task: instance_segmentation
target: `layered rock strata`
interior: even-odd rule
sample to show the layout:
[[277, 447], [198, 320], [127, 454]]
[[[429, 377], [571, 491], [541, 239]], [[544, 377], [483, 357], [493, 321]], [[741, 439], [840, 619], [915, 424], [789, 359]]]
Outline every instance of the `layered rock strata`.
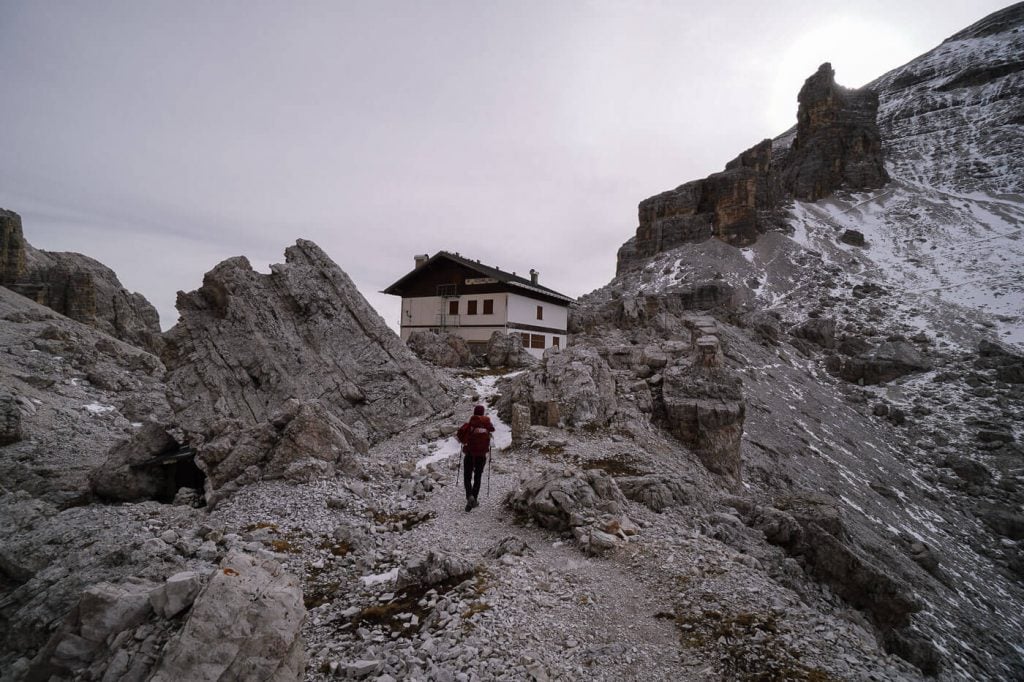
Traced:
[[657, 254], [687, 243], [699, 242], [714, 237], [737, 247], [754, 243], [761, 234], [782, 222], [777, 210], [787, 199], [818, 200], [841, 188], [852, 189], [879, 188], [889, 181], [883, 163], [881, 138], [876, 124], [878, 94], [868, 89], [852, 90], [835, 84], [833, 67], [826, 62], [806, 81], [799, 94], [798, 123], [790, 146], [763, 140], [728, 163], [724, 171], [685, 184], [640, 202], [638, 213], [639, 225], [635, 234], [618, 251], [617, 270], [618, 274]]

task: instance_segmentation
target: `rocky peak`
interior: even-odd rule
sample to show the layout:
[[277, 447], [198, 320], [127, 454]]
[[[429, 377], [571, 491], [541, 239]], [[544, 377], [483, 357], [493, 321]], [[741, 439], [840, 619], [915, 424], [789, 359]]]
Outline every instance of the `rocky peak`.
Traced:
[[245, 257], [226, 259], [206, 274], [199, 290], [178, 294], [179, 323], [165, 334], [168, 396], [177, 421], [198, 449], [198, 460], [214, 486], [235, 480], [255, 463], [264, 471], [288, 475], [289, 465], [314, 474], [325, 466], [347, 466], [349, 456], [448, 406], [448, 399], [437, 380], [364, 299], [351, 280], [314, 242], [299, 240], [285, 251], [286, 263], [273, 265], [269, 275], [255, 272]]
[[23, 274], [25, 269], [25, 249], [20, 216], [15, 212], [0, 209], [0, 285], [6, 285], [18, 280]]
[[639, 204], [637, 233], [618, 250], [617, 274], [634, 267], [661, 252], [714, 237], [734, 246], [746, 246], [756, 242], [760, 235], [782, 222], [778, 208], [789, 199], [818, 200], [839, 189], [879, 188], [889, 180], [883, 165], [881, 138], [875, 121], [878, 108], [878, 96], [869, 89], [851, 90], [835, 84], [833, 67], [826, 62], [807, 80], [799, 94], [798, 125], [790, 146], [765, 139], [726, 164], [725, 170], [649, 198]]
[[824, 63], [805, 82], [798, 96], [797, 132], [792, 147], [776, 161], [783, 195], [789, 198], [813, 201], [823, 198], [842, 187], [862, 189], [882, 187], [889, 179], [883, 166], [881, 139], [876, 122], [879, 101], [877, 93], [868, 89], [848, 89], [836, 84], [834, 71], [829, 63]]
[[52, 252], [34, 249], [24, 238], [21, 217], [16, 213], [0, 209], [0, 284], [67, 317], [94, 327], [123, 341], [152, 352], [159, 352], [161, 344], [159, 318], [155, 308], [141, 294], [128, 292], [112, 270], [98, 261], [78, 253]]

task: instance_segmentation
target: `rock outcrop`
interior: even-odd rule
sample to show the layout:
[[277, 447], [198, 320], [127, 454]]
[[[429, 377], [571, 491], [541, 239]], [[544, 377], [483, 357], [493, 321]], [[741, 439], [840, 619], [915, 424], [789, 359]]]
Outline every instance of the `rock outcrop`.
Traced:
[[413, 586], [427, 588], [448, 582], [458, 582], [472, 576], [475, 568], [472, 562], [458, 555], [441, 550], [431, 550], [424, 555], [411, 559], [400, 569], [395, 583], [397, 588]]
[[595, 349], [582, 346], [571, 346], [565, 349], [547, 351], [540, 365], [514, 379], [511, 387], [503, 392], [497, 407], [504, 420], [511, 421], [513, 405], [529, 406], [531, 424], [546, 426], [593, 427], [606, 426], [616, 411], [617, 404], [615, 380], [608, 365]]
[[415, 355], [425, 361], [441, 367], [461, 367], [473, 365], [473, 355], [465, 339], [460, 336], [448, 332], [440, 333], [429, 330], [418, 330], [411, 333], [406, 343]]
[[637, 534], [640, 530], [624, 513], [626, 500], [613, 478], [603, 471], [595, 469], [581, 471], [571, 468], [547, 468], [522, 482], [508, 494], [505, 504], [519, 515], [532, 520], [542, 527], [554, 530], [571, 532], [585, 552], [597, 554], [613, 549], [629, 537]]
[[22, 231], [21, 219], [18, 214], [8, 210], [0, 209], [0, 285], [5, 286], [17, 281], [22, 277], [25, 271], [25, 252], [26, 248]]
[[178, 450], [180, 445], [159, 422], [147, 421], [129, 438], [112, 448], [106, 460], [89, 474], [90, 487], [95, 494], [102, 499], [113, 501], [139, 501], [166, 497], [170, 500], [177, 491], [174, 485], [173, 469], [169, 472], [165, 466], [141, 466], [155, 457]]
[[158, 312], [141, 294], [128, 292], [111, 269], [91, 258], [76, 253], [50, 252], [35, 249], [24, 239], [20, 215], [0, 209], [0, 284], [70, 318], [97, 328], [119, 339], [152, 352], [159, 352], [161, 344]]
[[0, 446], [16, 443], [22, 439], [21, 411], [15, 398], [10, 395], [0, 395]]
[[487, 349], [485, 356], [488, 366], [495, 368], [505, 367], [510, 369], [535, 366], [539, 361], [523, 348], [521, 335], [514, 333], [510, 335], [496, 330], [491, 336], [488, 342]]
[[153, 419], [166, 423], [170, 416], [163, 381], [164, 368], [159, 359], [144, 350], [114, 338], [89, 325], [72, 320], [0, 286], [0, 423], [0, 478], [7, 490], [25, 490], [60, 506], [84, 502], [91, 498], [88, 473], [103, 462], [112, 446], [131, 436], [135, 425]]
[[881, 139], [876, 121], [879, 103], [878, 94], [870, 89], [853, 90], [836, 85], [831, 64], [825, 63], [805, 81], [798, 96], [797, 130], [792, 146], [774, 162], [783, 196], [806, 201], [814, 201], [826, 197], [839, 188], [857, 189], [880, 188], [889, 181], [883, 162]]
[[198, 460], [206, 470], [208, 487], [217, 488], [255, 466], [249, 475], [282, 476], [295, 467], [314, 472], [326, 465], [345, 465], [346, 456], [395, 433], [447, 406], [450, 402], [432, 372], [424, 366], [366, 302], [347, 275], [312, 242], [300, 240], [286, 251], [286, 263], [271, 266], [270, 274], [257, 274], [243, 256], [226, 260], [207, 273], [200, 290], [178, 294], [179, 323], [165, 335], [168, 395], [178, 423], [197, 448]]
[[[639, 225], [634, 236], [618, 250], [617, 274], [631, 268], [655, 255], [688, 243], [700, 242], [713, 237], [738, 247], [752, 244], [765, 232], [783, 224], [777, 209], [788, 199], [818, 200], [841, 188], [853, 190], [882, 187], [889, 179], [884, 168], [881, 139], [877, 126], [878, 94], [868, 89], [852, 90], [836, 85], [832, 66], [826, 62], [806, 81], [799, 94], [798, 123], [790, 146], [765, 139], [726, 164], [725, 170], [642, 201], [638, 211]], [[788, 132], [780, 140], [790, 139]]]
[[770, 181], [771, 140], [764, 140], [727, 164], [725, 171], [689, 183], [642, 201], [639, 206], [639, 225], [634, 236], [618, 252], [617, 274], [636, 263], [686, 243], [701, 242], [713, 236], [737, 247], [754, 242], [767, 223], [760, 217], [760, 213], [773, 207], [774, 203]]
[[725, 476], [738, 486], [741, 476], [741, 463], [740, 450], [745, 410], [741, 379], [725, 368], [714, 357], [717, 352], [717, 339], [699, 347], [708, 352], [708, 357], [699, 357], [691, 366], [672, 366], [664, 371], [662, 391], [667, 427], [675, 436], [696, 454], [707, 469], [713, 473]]

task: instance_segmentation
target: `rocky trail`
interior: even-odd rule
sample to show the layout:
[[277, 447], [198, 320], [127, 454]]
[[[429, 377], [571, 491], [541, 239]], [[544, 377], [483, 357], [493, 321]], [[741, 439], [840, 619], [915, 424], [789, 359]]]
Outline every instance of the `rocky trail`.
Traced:
[[[445, 436], [424, 443], [406, 433], [370, 449], [366, 482], [288, 485], [271, 482], [246, 487], [211, 513], [211, 522], [236, 531], [254, 553], [278, 560], [301, 580], [308, 615], [303, 630], [308, 658], [306, 679], [361, 678], [382, 680], [700, 680], [739, 677], [765, 668], [798, 680], [831, 673], [835, 678], [914, 679], [918, 676], [903, 661], [881, 653], [862, 623], [831, 618], [807, 606], [804, 597], [764, 578], [758, 560], [721, 542], [744, 525], [737, 517], [721, 513], [710, 525], [693, 509], [681, 507], [656, 513], [641, 504], [627, 503], [625, 517], [635, 523], [636, 534], [620, 536], [611, 551], [590, 551], [569, 532], [544, 529], [505, 502], [523, 490], [523, 480], [542, 472], [569, 470], [583, 456], [620, 474], [627, 473], [609, 465], [621, 445], [595, 436], [580, 449], [562, 451], [557, 440], [495, 451], [488, 495], [486, 473], [479, 507], [466, 513], [461, 478], [452, 467], [453, 438]], [[494, 397], [494, 375], [469, 381], [465, 413], [476, 400]], [[459, 420], [451, 414], [443, 424], [425, 426], [423, 434], [453, 431]], [[508, 430], [494, 414], [500, 442]]]

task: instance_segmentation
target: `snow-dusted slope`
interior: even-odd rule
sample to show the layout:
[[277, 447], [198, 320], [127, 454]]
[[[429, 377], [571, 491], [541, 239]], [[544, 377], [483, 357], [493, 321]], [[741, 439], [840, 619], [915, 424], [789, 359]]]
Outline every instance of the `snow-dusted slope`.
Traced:
[[[891, 183], [879, 192], [840, 196], [814, 203], [796, 202], [791, 214], [798, 241], [844, 265], [847, 275], [901, 288], [907, 308], [917, 308], [918, 318], [939, 301], [959, 305], [967, 318], [981, 312], [980, 323], [995, 325], [1002, 340], [1024, 344], [1024, 78], [1024, 2], [979, 21], [919, 58], [869, 84], [880, 94], [879, 121]], [[868, 241], [865, 249], [838, 244], [836, 239], [846, 228], [861, 231]]]

